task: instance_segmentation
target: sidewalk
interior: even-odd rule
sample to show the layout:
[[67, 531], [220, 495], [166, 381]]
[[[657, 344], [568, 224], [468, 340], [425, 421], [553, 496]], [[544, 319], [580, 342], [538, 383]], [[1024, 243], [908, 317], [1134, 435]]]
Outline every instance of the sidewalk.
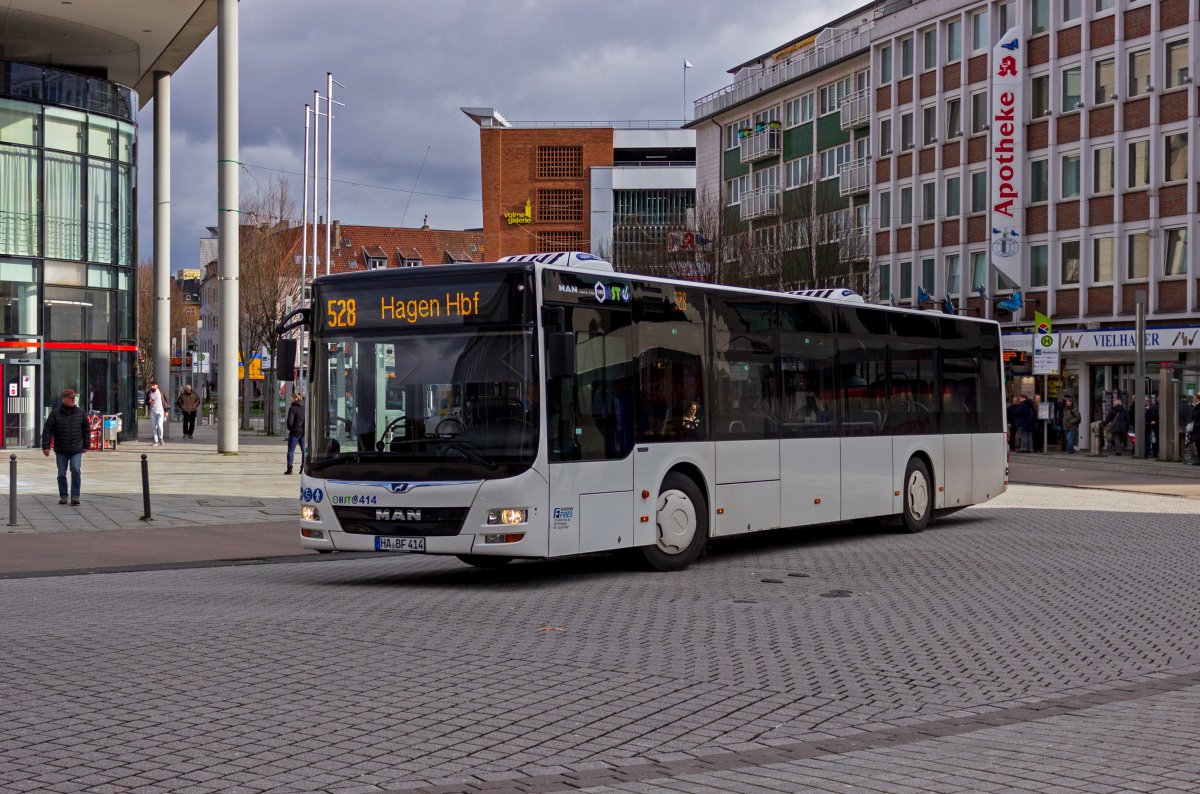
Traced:
[[1019, 483], [1114, 490], [1179, 496], [1200, 499], [1200, 466], [1191, 466], [1175, 462], [1164, 462], [1151, 459], [1137, 459], [1129, 455], [1112, 455], [1092, 456], [1082, 450], [1070, 455], [1053, 451], [1045, 454], [1011, 454], [1010, 481]]
[[[146, 441], [122, 443], [116, 451], [90, 451], [83, 456], [81, 506], [58, 505], [55, 458], [43, 456], [40, 449], [10, 450], [17, 458], [18, 526], [6, 526], [9, 513], [8, 454], [0, 462], [0, 575], [5, 573], [251, 558], [301, 554], [297, 527], [299, 477], [282, 475], [286, 465], [286, 439], [241, 433], [238, 455], [218, 454], [216, 426], [197, 425], [194, 440], [181, 439], [180, 425], [174, 425], [172, 439], [158, 448]], [[140, 463], [143, 452], [148, 459], [152, 519], [144, 522]]]

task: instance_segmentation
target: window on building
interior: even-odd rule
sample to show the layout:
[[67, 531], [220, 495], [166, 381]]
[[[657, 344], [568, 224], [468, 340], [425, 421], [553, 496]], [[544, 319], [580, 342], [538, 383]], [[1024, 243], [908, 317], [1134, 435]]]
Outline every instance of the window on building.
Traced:
[[1031, 33], [1035, 35], [1047, 32], [1050, 27], [1050, 0], [1031, 0]]
[[1165, 162], [1164, 181], [1170, 182], [1188, 180], [1188, 137], [1187, 132], [1175, 134], [1167, 134], [1165, 141]]
[[901, 126], [900, 130], [901, 144], [902, 151], [906, 151], [914, 148], [914, 121], [912, 112], [901, 114]]
[[914, 55], [913, 51], [914, 43], [912, 37], [901, 40], [900, 44], [901, 78], [909, 77], [913, 74], [914, 64]]
[[911, 187], [903, 187], [900, 192], [900, 215], [899, 222], [901, 226], [909, 225], [912, 223], [913, 201], [913, 192]]
[[912, 261], [903, 261], [899, 263], [899, 300], [904, 301], [911, 300], [913, 292], [912, 275]]
[[814, 105], [814, 95], [812, 91], [788, 101], [785, 108], [785, 122], [787, 127], [792, 127], [812, 121]]
[[537, 189], [537, 217], [539, 221], [582, 221], [583, 193], [582, 189]]
[[1111, 192], [1115, 187], [1115, 181], [1114, 146], [1101, 146], [1093, 149], [1093, 192], [1097, 194]]
[[947, 294], [952, 296], [960, 294], [960, 272], [961, 268], [960, 257], [958, 254], [950, 254], [945, 257], [945, 264], [946, 290]]
[[582, 164], [582, 146], [538, 146], [536, 156], [538, 178], [579, 178], [583, 177]]
[[980, 251], [970, 252], [971, 270], [971, 282], [968, 286], [969, 291], [984, 286], [986, 282], [987, 265], [986, 252]]
[[824, 150], [819, 153], [821, 169], [820, 174], [820, 179], [826, 179], [838, 176], [841, 165], [849, 162], [851, 154], [851, 144], [847, 143], [839, 146]]
[[1165, 236], [1166, 246], [1164, 262], [1164, 276], [1178, 276], [1185, 275], [1187, 271], [1187, 229], [1183, 228], [1165, 229]]
[[839, 111], [843, 99], [852, 92], [853, 76], [848, 76], [840, 80], [820, 88], [819, 92], [820, 100], [820, 112], [822, 116]]
[[1060, 242], [1060, 261], [1061, 265], [1060, 280], [1063, 285], [1078, 284], [1080, 279], [1080, 240], [1068, 240]]
[[1032, 160], [1030, 166], [1031, 181], [1030, 190], [1030, 199], [1032, 203], [1048, 202], [1049, 196], [1048, 159]]
[[1062, 178], [1061, 199], [1077, 198], [1080, 194], [1080, 153], [1063, 154], [1061, 158]]
[[977, 52], [987, 49], [990, 46], [988, 24], [988, 11], [982, 11], [973, 15], [971, 19], [972, 51]]
[[730, 179], [726, 181], [726, 194], [728, 198], [728, 205], [732, 206], [740, 203], [741, 184], [744, 177]]
[[972, 94], [971, 98], [972, 108], [972, 115], [971, 124], [972, 134], [978, 134], [987, 130], [989, 117], [988, 96], [987, 91], [983, 91]]
[[923, 69], [928, 70], [936, 68], [938, 64], [937, 41], [937, 29], [933, 28], [922, 32], [923, 58]]
[[740, 143], [740, 130], [750, 128], [751, 124], [750, 118], [747, 117], [726, 127], [727, 139], [727, 149], [735, 149], [739, 147]]
[[1061, 110], [1066, 113], [1082, 108], [1082, 78], [1080, 65], [1063, 69], [1062, 76]]
[[1150, 246], [1150, 237], [1148, 232], [1130, 232], [1127, 237], [1127, 278], [1131, 280], [1148, 278], [1149, 272]]
[[946, 105], [947, 117], [947, 140], [952, 140], [961, 136], [962, 132], [962, 123], [961, 98], [954, 98], [947, 101]]
[[934, 258], [930, 257], [928, 258], [923, 258], [921, 262], [920, 285], [924, 288], [926, 292], [932, 295], [935, 290], [935, 273], [936, 263]]
[[986, 211], [988, 202], [988, 198], [987, 181], [988, 175], [986, 171], [978, 171], [971, 174], [971, 213], [977, 213]]
[[1030, 288], [1046, 287], [1048, 285], [1049, 251], [1048, 244], [1035, 244], [1030, 247]]
[[893, 153], [892, 134], [892, 122], [889, 117], [888, 119], [881, 119], [879, 125], [879, 146], [880, 156], [887, 156]]
[[1130, 189], [1148, 186], [1150, 179], [1150, 149], [1149, 140], [1141, 140], [1128, 142], [1128, 178], [1127, 185]]
[[892, 83], [892, 67], [893, 49], [891, 45], [887, 45], [880, 47], [878, 56], [880, 85], [886, 85]]
[[1127, 92], [1128, 98], [1140, 96], [1148, 93], [1150, 85], [1151, 71], [1151, 64], [1150, 49], [1140, 50], [1128, 53], [1128, 85]]
[[1112, 236], [1093, 237], [1093, 283], [1104, 283], [1113, 282], [1115, 241]]
[[1096, 61], [1094, 67], [1094, 104], [1101, 105], [1113, 101], [1116, 90], [1115, 58], [1105, 58]]
[[923, 126], [922, 133], [923, 145], [928, 146], [937, 142], [937, 108], [935, 104], [922, 109]]
[[776, 105], [771, 107], [754, 113], [754, 122], [756, 127], [761, 124], [764, 125], [770, 122], [779, 120], [779, 106]]
[[1095, 10], [1097, 14], [1103, 13], [1113, 9], [1114, 5], [1114, 0], [1095, 0]]
[[1031, 77], [1031, 89], [1030, 120], [1033, 121], [1049, 114], [1050, 110], [1050, 96], [1049, 75], [1044, 74]]
[[879, 227], [881, 230], [890, 228], [891, 222], [891, 191], [881, 191], [878, 195], [877, 204], [879, 211]]
[[878, 289], [879, 301], [886, 302], [891, 299], [891, 270], [890, 263], [879, 263], [877, 276], [878, 282]]
[[1168, 43], [1166, 46], [1164, 63], [1166, 71], [1164, 85], [1166, 89], [1181, 87], [1187, 83], [1189, 75], [1188, 52], [1188, 41], [1184, 39]]
[[1063, 16], [1063, 23], [1069, 23], [1080, 18], [1081, 12], [1082, 0], [1062, 0]]
[[961, 178], [956, 175], [947, 178], [945, 182], [945, 191], [946, 217], [951, 218], [958, 217], [961, 213]]
[[936, 219], [937, 198], [936, 182], [931, 181], [921, 184], [922, 198], [922, 219], [927, 221]]
[[1007, 2], [1000, 5], [998, 9], [999, 13], [998, 17], [999, 23], [998, 35], [1004, 35], [1015, 23], [1015, 2]]
[[962, 24], [960, 19], [954, 19], [947, 23], [946, 32], [947, 63], [953, 63], [959, 61], [962, 55]]
[[813, 180], [812, 155], [807, 155], [786, 162], [786, 189], [791, 189], [810, 184]]

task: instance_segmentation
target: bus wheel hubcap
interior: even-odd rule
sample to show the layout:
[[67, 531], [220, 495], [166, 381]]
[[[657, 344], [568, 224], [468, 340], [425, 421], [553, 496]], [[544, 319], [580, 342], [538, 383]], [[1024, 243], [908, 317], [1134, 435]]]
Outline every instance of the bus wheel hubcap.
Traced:
[[915, 471], [910, 474], [907, 491], [908, 495], [908, 508], [910, 513], [915, 520], [920, 521], [925, 515], [928, 505], [928, 486], [925, 478], [920, 471]]
[[677, 490], [669, 490], [660, 495], [657, 506], [657, 525], [658, 529], [657, 544], [662, 551], [669, 554], [678, 554], [688, 547], [695, 535], [697, 528], [695, 507], [686, 494]]

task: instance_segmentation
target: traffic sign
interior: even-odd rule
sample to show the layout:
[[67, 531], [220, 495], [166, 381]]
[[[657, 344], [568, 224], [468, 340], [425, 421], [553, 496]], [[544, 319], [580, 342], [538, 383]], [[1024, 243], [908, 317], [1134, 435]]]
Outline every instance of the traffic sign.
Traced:
[[1039, 312], [1034, 311], [1035, 323], [1033, 338], [1033, 374], [1057, 374], [1060, 370], [1060, 359], [1058, 339], [1052, 332], [1052, 325], [1050, 317]]

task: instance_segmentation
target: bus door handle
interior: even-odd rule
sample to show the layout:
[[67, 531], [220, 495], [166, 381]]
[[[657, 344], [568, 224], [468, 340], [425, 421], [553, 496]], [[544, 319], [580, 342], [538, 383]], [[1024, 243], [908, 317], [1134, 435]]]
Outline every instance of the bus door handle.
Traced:
[[636, 447], [636, 451], [639, 452], [646, 452], [650, 449], [649, 448], [648, 446], [638, 446], [640, 447]]

